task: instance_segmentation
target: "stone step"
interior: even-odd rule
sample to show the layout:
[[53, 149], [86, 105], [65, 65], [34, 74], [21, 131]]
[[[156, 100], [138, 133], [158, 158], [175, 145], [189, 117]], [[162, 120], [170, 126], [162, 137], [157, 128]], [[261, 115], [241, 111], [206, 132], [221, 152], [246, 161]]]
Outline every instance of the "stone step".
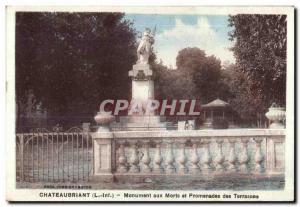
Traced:
[[172, 123], [170, 122], [146, 122], [132, 123], [128, 123], [114, 122], [116, 123], [112, 123], [111, 126], [112, 131], [143, 131], [147, 130], [151, 131], [162, 130], [172, 129], [174, 128]]
[[166, 120], [166, 118], [162, 116], [152, 116], [154, 115], [146, 116], [140, 116], [134, 115], [136, 116], [124, 116], [120, 117], [120, 122], [123, 123], [156, 123], [165, 122]]

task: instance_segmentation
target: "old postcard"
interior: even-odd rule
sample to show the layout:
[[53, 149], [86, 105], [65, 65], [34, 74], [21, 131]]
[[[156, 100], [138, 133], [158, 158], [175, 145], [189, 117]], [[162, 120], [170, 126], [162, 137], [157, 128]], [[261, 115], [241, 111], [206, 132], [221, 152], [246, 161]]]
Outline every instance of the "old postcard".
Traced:
[[7, 104], [6, 119], [7, 201], [105, 201], [150, 202], [154, 201], [241, 202], [271, 201], [276, 202], [291, 202], [295, 200], [294, 168], [294, 7], [90, 7], [20, 7], [8, 6], [7, 11]]

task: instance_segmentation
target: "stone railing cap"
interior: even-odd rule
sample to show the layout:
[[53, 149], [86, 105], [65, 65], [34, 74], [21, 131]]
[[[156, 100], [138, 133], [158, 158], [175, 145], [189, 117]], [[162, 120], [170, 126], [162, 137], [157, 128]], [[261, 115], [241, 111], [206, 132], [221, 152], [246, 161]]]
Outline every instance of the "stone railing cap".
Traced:
[[285, 136], [285, 129], [228, 129], [224, 130], [184, 130], [178, 131], [174, 130], [166, 131], [122, 131], [106, 132], [109, 134], [101, 133], [93, 133], [92, 138], [195, 138], [199, 137], [208, 138], [212, 137], [217, 138], [217, 137], [224, 138], [234, 138], [247, 137], [251, 138], [260, 137]]

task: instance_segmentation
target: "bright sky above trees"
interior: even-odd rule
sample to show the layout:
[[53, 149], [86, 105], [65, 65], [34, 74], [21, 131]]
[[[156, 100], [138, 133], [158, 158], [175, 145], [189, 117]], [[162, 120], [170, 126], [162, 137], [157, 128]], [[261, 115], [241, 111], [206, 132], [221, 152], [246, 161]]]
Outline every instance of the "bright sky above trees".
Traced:
[[156, 25], [156, 35], [154, 49], [156, 51], [158, 60], [162, 60], [165, 65], [176, 68], [176, 56], [181, 49], [188, 47], [197, 47], [205, 51], [209, 55], [214, 55], [222, 61], [222, 63], [228, 62], [234, 63], [235, 61], [233, 54], [229, 49], [234, 44], [228, 38], [228, 32], [232, 29], [228, 27], [228, 16], [216, 16], [194, 15], [178, 15], [134, 14], [127, 14], [125, 18], [132, 20], [135, 28], [139, 32], [141, 32], [140, 37], [145, 27], [154, 28]]

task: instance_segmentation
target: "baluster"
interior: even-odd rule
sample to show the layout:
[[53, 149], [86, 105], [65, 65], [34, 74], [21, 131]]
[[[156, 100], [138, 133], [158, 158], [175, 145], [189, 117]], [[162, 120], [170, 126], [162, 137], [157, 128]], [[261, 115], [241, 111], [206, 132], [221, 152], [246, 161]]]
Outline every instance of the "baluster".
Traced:
[[242, 145], [242, 151], [240, 159], [240, 170], [241, 172], [248, 173], [248, 167], [247, 165], [249, 161], [248, 150], [247, 148], [249, 140], [247, 139], [241, 139]]
[[152, 169], [151, 169], [149, 165], [151, 161], [151, 159], [149, 153], [149, 140], [145, 140], [143, 141], [144, 151], [145, 149], [144, 154], [142, 159], [143, 167], [143, 172], [146, 173], [150, 173]]
[[179, 152], [180, 150], [179, 155], [178, 160], [177, 160], [179, 165], [178, 169], [178, 173], [181, 174], [185, 174], [187, 170], [187, 168], [185, 164], [186, 164], [187, 160], [185, 152], [185, 148], [186, 140], [178, 139], [180, 140], [176, 140], [179, 144]]
[[190, 170], [192, 174], [198, 174], [200, 171], [199, 165], [199, 161], [200, 161], [197, 149], [199, 145], [200, 141], [199, 139], [197, 140], [192, 140], [192, 149], [191, 162], [192, 166], [191, 164], [191, 168]]
[[236, 172], [237, 170], [236, 165], [237, 159], [235, 149], [236, 139], [228, 139], [230, 149], [229, 154], [228, 160], [229, 164], [228, 170], [232, 172]]
[[255, 170], [257, 173], [261, 173], [263, 172], [263, 168], [262, 164], [264, 159], [264, 157], [261, 151], [261, 142], [264, 140], [261, 138], [255, 138], [254, 141], [256, 142], [256, 146], [255, 161]]
[[130, 143], [132, 147], [132, 154], [129, 161], [131, 165], [129, 171], [131, 173], [138, 173], [140, 170], [138, 164], [139, 164], [138, 149], [138, 145], [137, 141], [131, 141], [131, 143]]
[[120, 173], [126, 173], [127, 171], [127, 159], [125, 155], [125, 140], [120, 140], [119, 142], [118, 140], [119, 146], [119, 150], [118, 167], [117, 171]]
[[216, 171], [221, 172], [225, 171], [224, 170], [224, 166], [223, 165], [225, 158], [223, 154], [223, 151], [222, 146], [224, 141], [222, 139], [218, 139], [216, 140], [217, 146], [217, 156], [215, 158], [216, 167]]
[[212, 160], [210, 152], [210, 145], [211, 141], [210, 139], [206, 139], [203, 141], [204, 147], [203, 164], [203, 166], [202, 171], [206, 173], [207, 173], [211, 172], [212, 168], [211, 170], [211, 164]]
[[166, 158], [166, 162], [167, 164], [166, 169], [166, 173], [170, 174], [175, 173], [175, 169], [174, 164], [175, 160], [173, 152], [173, 140], [167, 140], [166, 142], [169, 150], [168, 151]]
[[155, 140], [156, 146], [156, 152], [154, 158], [154, 165], [153, 172], [158, 173], [163, 173], [164, 171], [164, 169], [161, 164], [162, 164], [163, 159], [161, 153], [161, 145], [162, 141], [161, 140], [157, 140], [156, 142]]

